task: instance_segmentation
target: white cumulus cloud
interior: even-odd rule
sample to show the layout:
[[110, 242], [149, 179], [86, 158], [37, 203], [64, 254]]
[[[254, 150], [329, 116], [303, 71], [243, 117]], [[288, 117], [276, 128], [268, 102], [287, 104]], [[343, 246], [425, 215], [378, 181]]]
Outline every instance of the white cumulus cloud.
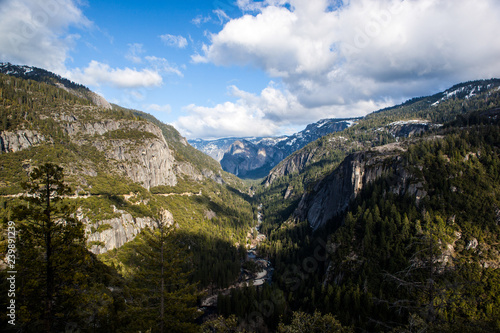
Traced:
[[227, 102], [213, 107], [207, 107], [192, 105], [185, 107], [185, 111], [190, 115], [178, 118], [174, 125], [177, 128], [181, 130], [183, 134], [189, 137], [212, 138], [236, 136], [271, 135], [276, 133], [277, 127], [272, 123], [265, 120], [259, 110], [252, 111], [238, 103]]
[[350, 0], [339, 6], [339, 1], [317, 0], [268, 0], [262, 1], [238, 0], [237, 4], [244, 13], [241, 17], [232, 19], [218, 32], [210, 35], [209, 42], [199, 53], [192, 56], [192, 61], [196, 63], [210, 62], [222, 66], [253, 66], [264, 71], [271, 77], [279, 79], [285, 85], [283, 91], [291, 95], [287, 98], [307, 110], [329, 109], [332, 114], [340, 114], [350, 109], [367, 112], [377, 110], [368, 108], [407, 98], [436, 92], [462, 81], [500, 76], [500, 16], [500, 2], [496, 0], [459, 0], [453, 1], [439, 0]]
[[66, 69], [64, 63], [68, 56], [68, 52], [80, 36], [68, 33], [69, 27], [77, 27], [88, 28], [93, 25], [84, 15], [80, 9], [78, 1], [68, 0], [2, 0], [0, 4], [0, 60], [20, 64], [33, 65], [61, 73]]
[[108, 64], [104, 64], [94, 60], [93, 59], [87, 67], [82, 69], [78, 68], [68, 72], [66, 76], [75, 81], [85, 85], [98, 86], [106, 84], [116, 88], [137, 88], [157, 86], [162, 85], [162, 77], [158, 72], [150, 69], [145, 69], [139, 70], [127, 68], [111, 68]]
[[319, 119], [333, 117], [339, 118], [365, 115], [367, 110], [374, 110], [391, 105], [387, 100], [382, 103], [371, 101], [361, 101], [353, 104], [348, 107], [340, 106], [333, 108], [329, 106], [323, 106], [308, 108], [302, 105], [294, 95], [271, 82], [260, 94], [254, 94], [241, 90], [235, 86], [229, 86], [229, 94], [236, 98], [236, 102], [229, 102], [221, 103], [211, 107], [199, 106], [193, 104], [188, 106], [184, 110], [188, 115], [179, 118], [174, 124], [186, 136], [192, 138], [208, 138], [246, 136], [264, 136], [281, 135], [289, 127], [304, 126]]

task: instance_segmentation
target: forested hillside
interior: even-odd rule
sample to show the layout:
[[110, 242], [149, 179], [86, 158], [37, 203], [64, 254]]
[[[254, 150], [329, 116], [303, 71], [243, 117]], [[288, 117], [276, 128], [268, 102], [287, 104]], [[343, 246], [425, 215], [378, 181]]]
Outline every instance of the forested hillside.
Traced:
[[271, 171], [267, 177], [261, 190], [264, 198], [263, 202], [269, 202], [266, 206], [266, 217], [282, 221], [287, 220], [298, 204], [304, 192], [309, 190], [321, 179], [332, 172], [344, 159], [348, 154], [369, 149], [420, 135], [424, 132], [438, 128], [444, 124], [470, 112], [492, 109], [500, 106], [500, 80], [494, 79], [459, 84], [441, 93], [428, 97], [414, 98], [398, 106], [378, 111], [368, 115], [353, 126], [341, 132], [328, 135], [310, 144], [288, 157]]
[[[225, 287], [237, 280], [240, 272], [240, 261], [250, 228], [254, 225], [254, 213], [245, 185], [233, 175], [223, 172], [218, 163], [195, 149], [171, 126], [163, 124], [148, 114], [115, 106], [111, 109], [96, 105], [92, 99], [56, 85], [0, 74], [0, 100], [1, 116], [0, 139], [0, 214], [2, 223], [1, 252], [7, 254], [9, 220], [14, 222], [19, 234], [17, 246], [19, 250], [17, 295], [18, 309], [18, 327], [35, 332], [50, 319], [53, 331], [61, 331], [69, 323], [81, 328], [92, 327], [103, 332], [145, 330], [156, 325], [153, 312], [153, 321], [122, 329], [124, 320], [140, 321], [133, 316], [160, 305], [153, 300], [155, 293], [151, 290], [152, 298], [136, 299], [144, 286], [135, 283], [143, 267], [143, 260], [158, 260], [140, 255], [145, 242], [154, 242], [160, 226], [166, 228], [168, 236], [164, 249], [181, 256], [175, 265], [169, 260], [170, 285], [180, 286], [187, 280], [192, 286], [179, 292], [180, 302], [192, 310], [188, 316], [175, 318], [195, 330], [194, 320], [200, 315], [197, 311], [197, 297], [209, 288]], [[34, 204], [24, 194], [34, 181], [34, 171], [41, 173], [47, 163], [62, 168], [58, 179], [63, 179], [68, 191], [58, 193], [55, 207], [52, 220], [63, 213], [75, 220], [77, 229], [71, 234], [76, 237], [64, 241], [76, 244], [74, 258], [70, 255], [54, 258], [52, 280], [53, 289], [50, 295], [44, 294], [42, 287], [48, 283], [46, 272], [29, 270], [38, 260], [43, 268], [42, 252], [49, 247], [40, 242], [40, 253], [31, 252], [23, 262], [21, 251], [28, 251], [24, 242], [34, 221], [39, 220], [40, 229], [30, 243], [36, 249], [39, 238], [54, 232], [43, 212], [35, 217], [30, 211]], [[55, 304], [49, 319], [43, 305], [48, 299]], [[75, 279], [65, 282], [60, 273], [74, 270]], [[140, 278], [151, 287], [159, 280]], [[78, 263], [79, 268], [68, 266], [68, 260]], [[6, 277], [6, 262], [2, 263], [2, 276]], [[62, 298], [61, 293], [75, 296], [68, 299]], [[170, 316], [175, 316], [175, 307], [169, 310]], [[7, 306], [7, 298], [2, 298], [2, 304]], [[184, 331], [183, 324], [179, 324], [178, 331]], [[38, 206], [46, 199], [42, 194]], [[4, 316], [1, 325], [8, 325]]]
[[[466, 82], [429, 97], [415, 98], [398, 106], [374, 112], [343, 131], [325, 136], [299, 150], [275, 167], [261, 184], [245, 182], [223, 171], [217, 162], [191, 147], [175, 129], [140, 111], [98, 103], [79, 86], [66, 87], [64, 79], [49, 75], [41, 79], [0, 74], [0, 216], [1, 290], [10, 297], [0, 297], [3, 309], [15, 303], [14, 315], [1, 317], [1, 330], [32, 332], [401, 332], [500, 332], [500, 80]], [[13, 73], [31, 73], [30, 68], [8, 68]]]
[[[268, 234], [268, 240], [260, 249], [275, 265], [275, 282], [284, 293], [285, 307], [297, 311], [333, 313], [342, 324], [361, 331], [499, 331], [500, 324], [497, 319], [500, 308], [498, 287], [500, 203], [498, 170], [500, 141], [498, 82], [494, 80], [458, 85], [445, 93], [426, 98], [418, 98], [399, 106], [371, 114], [354, 126], [340, 133], [327, 136], [299, 151], [272, 172], [259, 192], [259, 200], [264, 203], [263, 212], [266, 217], [262, 229]], [[403, 122], [414, 127], [413, 118], [426, 123], [426, 127], [409, 135], [397, 135]], [[323, 218], [333, 207], [342, 207], [313, 233], [310, 218], [317, 216]], [[352, 186], [348, 198], [342, 198], [345, 207], [337, 201], [344, 186]], [[482, 87], [477, 95], [471, 96], [471, 85]], [[454, 91], [469, 91], [459, 97]], [[269, 320], [268, 325], [276, 325], [276, 321]]]

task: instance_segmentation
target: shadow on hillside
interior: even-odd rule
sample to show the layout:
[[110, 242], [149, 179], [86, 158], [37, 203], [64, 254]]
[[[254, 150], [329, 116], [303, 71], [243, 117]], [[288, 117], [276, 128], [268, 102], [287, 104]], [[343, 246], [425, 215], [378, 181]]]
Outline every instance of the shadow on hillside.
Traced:
[[244, 193], [237, 189], [228, 185], [226, 185], [226, 188], [231, 192], [235, 194], [243, 199], [248, 202], [252, 203], [255, 199], [251, 196], [248, 194]]
[[211, 200], [206, 196], [205, 195], [194, 198], [195, 202], [206, 207], [210, 210], [214, 212], [219, 216], [223, 216], [230, 217], [231, 223], [235, 228], [241, 220], [240, 217], [241, 216], [240, 211], [236, 208], [231, 207], [227, 205], [222, 205]]

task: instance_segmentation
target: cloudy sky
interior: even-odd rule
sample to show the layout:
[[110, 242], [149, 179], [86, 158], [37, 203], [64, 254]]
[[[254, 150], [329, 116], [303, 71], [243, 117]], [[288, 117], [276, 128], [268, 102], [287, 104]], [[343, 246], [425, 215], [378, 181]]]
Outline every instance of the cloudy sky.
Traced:
[[319, 119], [361, 116], [384, 107], [399, 103], [409, 98], [436, 93], [462, 81], [500, 76], [500, 0], [280, 0], [190, 0], [176, 1], [154, 0], [141, 1], [125, 0], [0, 0], [0, 61], [46, 68], [87, 86], [115, 104], [145, 111], [174, 126], [189, 138], [211, 138], [233, 136], [262, 136], [292, 133]]

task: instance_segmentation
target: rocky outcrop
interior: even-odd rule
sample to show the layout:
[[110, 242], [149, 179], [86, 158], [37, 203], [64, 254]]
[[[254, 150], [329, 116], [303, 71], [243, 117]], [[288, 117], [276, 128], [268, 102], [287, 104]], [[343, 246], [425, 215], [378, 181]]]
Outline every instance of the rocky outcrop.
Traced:
[[96, 105], [105, 109], [112, 109], [112, 107], [110, 103], [102, 96], [93, 92], [91, 92], [89, 97], [92, 102]]
[[421, 134], [431, 129], [443, 126], [439, 124], [434, 124], [426, 120], [420, 120], [416, 119], [414, 120], [407, 120], [394, 122], [387, 125], [378, 129], [388, 131], [391, 135], [397, 139], [402, 138], [406, 138]]
[[[90, 141], [93, 146], [104, 153], [107, 159], [123, 174], [148, 189], [161, 185], [173, 186], [177, 184], [176, 172], [194, 175], [194, 171], [189, 163], [176, 164], [173, 152], [169, 147], [160, 128], [153, 124], [145, 121], [119, 120], [106, 120], [91, 122], [79, 122], [77, 118], [73, 117], [61, 117], [60, 121], [65, 131], [76, 144], [84, 144]], [[196, 175], [192, 177], [198, 180], [201, 176]], [[119, 135], [112, 135], [118, 131], [122, 132]]]
[[381, 177], [387, 175], [393, 178], [391, 191], [395, 193], [415, 195], [417, 199], [426, 195], [422, 184], [415, 180], [413, 176], [404, 168], [396, 149], [382, 149], [356, 153], [349, 156], [329, 175], [318, 183], [310, 193], [304, 194], [295, 213], [295, 217], [301, 220], [307, 220], [312, 229], [316, 230], [324, 226], [336, 216], [344, 212], [361, 191], [365, 187]]
[[164, 140], [158, 139], [141, 140], [140, 144], [132, 140], [118, 140], [96, 141], [94, 145], [105, 154], [107, 159], [114, 163], [117, 170], [121, 171], [133, 181], [138, 183], [147, 189], [161, 185], [173, 186], [177, 184], [177, 178], [174, 171], [175, 161], [173, 154]]
[[257, 145], [249, 141], [243, 140], [238, 140], [231, 145], [229, 151], [225, 153], [220, 163], [224, 170], [243, 178], [257, 178], [264, 175], [278, 163], [283, 159], [283, 151], [271, 146], [265, 146]]
[[60, 123], [65, 133], [72, 137], [73, 142], [76, 139], [75, 136], [87, 135], [88, 136], [103, 135], [109, 132], [120, 130], [126, 131], [137, 130], [137, 131], [151, 133], [161, 139], [163, 136], [161, 129], [157, 126], [149, 122], [143, 121], [123, 120], [103, 119], [101, 120], [87, 121], [79, 119], [75, 114], [64, 114], [55, 119]]
[[224, 178], [222, 176], [220, 172], [216, 174], [214, 171], [207, 169], [203, 169], [202, 171], [202, 175], [206, 178], [208, 178], [214, 181], [219, 184], [225, 184]]
[[46, 140], [44, 136], [37, 131], [29, 130], [18, 130], [14, 132], [8, 131], [4, 131], [0, 133], [0, 148], [2, 153], [7, 152], [16, 152], [25, 149], [43, 142]]
[[[130, 213], [114, 208], [115, 213], [122, 215], [119, 217], [100, 221], [97, 223], [91, 223], [87, 217], [85, 217], [81, 210], [78, 213], [77, 218], [83, 222], [86, 226], [87, 242], [90, 246], [90, 250], [96, 254], [101, 254], [113, 249], [121, 247], [126, 243], [134, 239], [138, 233], [145, 228], [149, 228], [153, 229], [157, 227], [156, 223], [151, 217], [138, 217], [134, 218]], [[172, 214], [165, 209], [162, 213], [161, 222], [166, 226], [171, 226], [174, 222]]]
[[314, 151], [302, 151], [294, 154], [289, 157], [283, 161], [270, 172], [264, 181], [264, 184], [266, 187], [273, 183], [277, 178], [295, 173], [298, 173], [304, 169], [311, 161], [314, 157]]
[[191, 180], [198, 181], [202, 181], [204, 177], [202, 173], [201, 173], [191, 164], [187, 162], [177, 162], [176, 161], [174, 170], [176, 175], [189, 177], [188, 178]]

